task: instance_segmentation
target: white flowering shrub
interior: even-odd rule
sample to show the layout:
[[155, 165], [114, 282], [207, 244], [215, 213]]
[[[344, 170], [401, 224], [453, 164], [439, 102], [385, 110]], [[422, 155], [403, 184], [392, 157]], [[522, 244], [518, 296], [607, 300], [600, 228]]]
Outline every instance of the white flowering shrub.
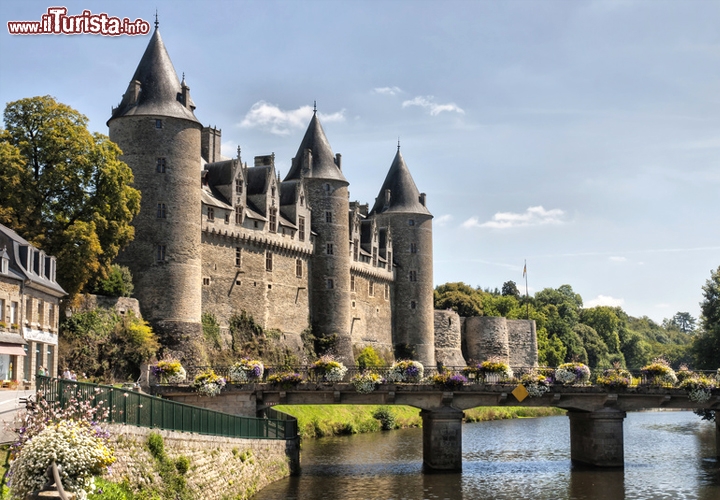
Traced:
[[561, 364], [555, 371], [555, 376], [554, 374], [555, 381], [564, 385], [581, 384], [585, 384], [589, 381], [591, 373], [589, 367], [582, 363], [573, 362]]
[[326, 355], [314, 362], [310, 368], [313, 373], [323, 381], [328, 382], [341, 382], [344, 378], [347, 372], [347, 369], [342, 362], [337, 361], [330, 356]]
[[211, 397], [218, 396], [226, 384], [225, 378], [219, 376], [212, 370], [208, 370], [197, 375], [194, 380], [193, 385], [199, 394]]
[[551, 389], [547, 386], [536, 383], [528, 383], [525, 387], [530, 397], [541, 397]]
[[422, 364], [416, 361], [408, 360], [401, 360], [394, 363], [387, 375], [388, 381], [393, 382], [417, 383], [423, 379], [424, 372], [424, 368]]
[[11, 464], [9, 472], [9, 484], [12, 498], [24, 499], [27, 493], [40, 489], [46, 482], [46, 472], [53, 460], [59, 465], [61, 479], [64, 489], [76, 493], [78, 500], [85, 500], [94, 487], [94, 475], [102, 474], [115, 460], [112, 450], [108, 447], [104, 433], [95, 429], [85, 422], [72, 420], [66, 420], [49, 425], [25, 443]]
[[358, 393], [370, 393], [374, 391], [378, 385], [382, 383], [382, 377], [376, 373], [370, 372], [366, 372], [354, 376], [351, 382], [355, 388]]

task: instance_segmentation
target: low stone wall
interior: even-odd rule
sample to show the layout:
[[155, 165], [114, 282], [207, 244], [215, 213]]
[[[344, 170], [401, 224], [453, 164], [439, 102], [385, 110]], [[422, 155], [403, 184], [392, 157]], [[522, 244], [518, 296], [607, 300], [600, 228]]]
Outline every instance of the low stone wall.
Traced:
[[163, 482], [157, 472], [156, 461], [147, 447], [149, 433], [157, 433], [163, 436], [166, 454], [172, 461], [183, 455], [189, 459], [190, 466], [185, 478], [194, 498], [210, 500], [226, 498], [248, 498], [270, 483], [288, 476], [299, 467], [299, 440], [239, 439], [119, 425], [111, 425], [110, 429], [117, 460], [106, 477], [113, 482], [127, 481], [132, 485], [146, 485], [159, 484]]

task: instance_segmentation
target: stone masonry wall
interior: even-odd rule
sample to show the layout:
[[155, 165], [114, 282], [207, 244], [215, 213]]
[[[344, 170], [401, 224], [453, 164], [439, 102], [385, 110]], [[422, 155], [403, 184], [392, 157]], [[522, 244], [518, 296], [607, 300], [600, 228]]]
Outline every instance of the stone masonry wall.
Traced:
[[462, 355], [461, 346], [461, 321], [459, 315], [455, 312], [451, 310], [447, 311], [435, 310], [434, 315], [435, 349], [436, 362], [441, 363], [445, 366], [466, 366], [466, 362]]
[[194, 498], [206, 500], [229, 498], [247, 498], [272, 482], [289, 475], [293, 465], [289, 457], [299, 458], [298, 440], [238, 439], [118, 425], [111, 425], [110, 430], [117, 460], [106, 477], [113, 482], [128, 480], [131, 485], [148, 485], [161, 483], [156, 466], [156, 461], [147, 448], [148, 435], [153, 432], [163, 436], [165, 452], [172, 461], [183, 455], [190, 460], [190, 467], [185, 478]]
[[507, 363], [510, 359], [509, 352], [508, 332], [506, 318], [502, 317], [468, 317], [465, 322], [465, 333], [467, 352], [468, 357], [474, 361], [481, 362], [493, 357], [498, 358]]
[[514, 367], [534, 367], [538, 366], [538, 350], [536, 332], [536, 325], [534, 320], [507, 320], [510, 357], [510, 364]]
[[[371, 346], [377, 351], [391, 356], [393, 352], [391, 322], [390, 291], [386, 294], [386, 286], [390, 286], [389, 281], [369, 278], [370, 277], [353, 273], [355, 286], [354, 292], [351, 287], [351, 337], [355, 351], [360, 352], [364, 347]], [[370, 283], [371, 279], [373, 283], [373, 295], [370, 296]]]

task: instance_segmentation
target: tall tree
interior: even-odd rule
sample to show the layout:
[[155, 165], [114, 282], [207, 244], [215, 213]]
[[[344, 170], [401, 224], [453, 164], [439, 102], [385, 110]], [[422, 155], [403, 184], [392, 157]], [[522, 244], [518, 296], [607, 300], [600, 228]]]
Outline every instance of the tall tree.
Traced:
[[437, 309], [453, 309], [462, 317], [483, 316], [482, 292], [462, 282], [455, 283], [447, 283], [443, 285], [439, 285], [434, 291], [434, 307]]
[[671, 323], [681, 331], [687, 334], [693, 333], [696, 327], [696, 319], [688, 312], [677, 312], [671, 319]]
[[698, 368], [705, 369], [715, 369], [720, 367], [720, 265], [717, 270], [711, 271], [711, 276], [702, 288], [704, 299], [701, 303], [701, 322], [702, 332], [695, 340], [693, 348]]
[[80, 291], [92, 280], [106, 276], [110, 266], [120, 249], [132, 240], [134, 232], [131, 222], [140, 208], [140, 192], [132, 187], [133, 176], [129, 167], [118, 159], [122, 151], [104, 135], [88, 132], [87, 118], [79, 112], [49, 96], [24, 99], [9, 103], [4, 110], [5, 129], [0, 131], [0, 184], [3, 188], [0, 200], [0, 222], [12, 228], [30, 242], [58, 259], [57, 280], [72, 297]]
[[503, 282], [501, 294], [504, 296], [512, 296], [516, 298], [520, 298], [520, 292], [515, 282], [511, 280], [504, 283]]

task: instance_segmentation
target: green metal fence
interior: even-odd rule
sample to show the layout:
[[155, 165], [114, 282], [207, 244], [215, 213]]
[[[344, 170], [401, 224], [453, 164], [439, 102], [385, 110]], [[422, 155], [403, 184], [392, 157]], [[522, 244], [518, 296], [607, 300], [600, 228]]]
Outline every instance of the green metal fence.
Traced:
[[107, 423], [132, 425], [137, 426], [228, 437], [262, 439], [291, 439], [297, 434], [297, 423], [293, 418], [277, 412], [278, 418], [257, 418], [238, 416], [176, 402], [116, 387], [38, 376], [35, 383], [38, 391], [45, 400], [52, 403], [56, 402], [63, 407], [72, 399], [80, 401], [90, 401], [93, 407], [97, 407], [103, 401], [102, 406], [108, 409]]

